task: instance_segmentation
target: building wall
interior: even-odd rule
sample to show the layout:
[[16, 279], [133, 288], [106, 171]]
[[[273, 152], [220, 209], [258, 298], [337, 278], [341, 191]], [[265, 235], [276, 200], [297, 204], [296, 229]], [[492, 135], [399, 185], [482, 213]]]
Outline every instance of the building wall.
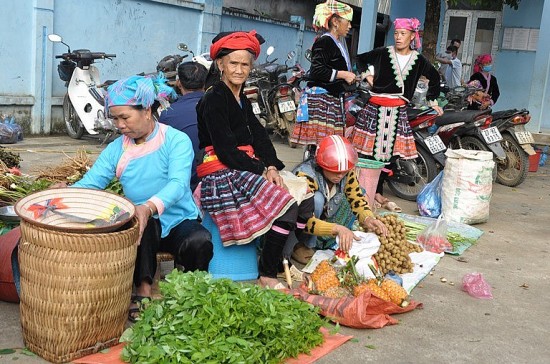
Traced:
[[[312, 44], [315, 33], [305, 25], [305, 18], [293, 16], [292, 2], [288, 0], [286, 8], [292, 20], [281, 21], [262, 16], [252, 16], [222, 8], [229, 1], [217, 0], [97, 0], [92, 1], [72, 0], [5, 0], [2, 4], [4, 14], [11, 14], [0, 22], [0, 55], [4, 72], [0, 72], [0, 115], [14, 115], [17, 122], [23, 126], [26, 134], [48, 134], [52, 132], [64, 132], [61, 107], [66, 89], [57, 72], [58, 61], [53, 56], [67, 51], [66, 45], [49, 43], [46, 36], [51, 33], [60, 34], [72, 50], [85, 48], [93, 51], [117, 54], [115, 59], [98, 61], [95, 65], [100, 71], [102, 80], [123, 78], [132, 74], [154, 72], [158, 61], [168, 54], [182, 53], [177, 49], [178, 42], [186, 43], [190, 49], [198, 53], [208, 51], [213, 37], [222, 30], [240, 30], [257, 29], [267, 40], [263, 52], [270, 44], [276, 48], [274, 55], [282, 64], [290, 51], [295, 51], [296, 57], [289, 65], [299, 62], [308, 70], [309, 65], [303, 56], [303, 45], [307, 48]], [[266, 3], [260, 0], [249, 4], [247, 12], [259, 7]], [[308, 0], [303, 0], [298, 10], [311, 6]], [[271, 8], [280, 2], [272, 1]]]
[[[530, 86], [533, 79], [533, 75], [536, 53], [532, 51], [520, 51], [501, 49], [503, 30], [502, 32], [499, 47], [499, 51], [496, 56], [494, 61], [495, 65], [495, 70], [494, 74], [497, 78], [501, 95], [494, 109], [501, 110], [512, 108], [528, 108], [529, 104], [530, 90]], [[541, 16], [544, 4], [544, 0], [531, 0], [527, 1], [522, 1], [517, 11], [506, 6], [503, 10], [503, 28], [510, 27], [539, 28], [541, 23]]]

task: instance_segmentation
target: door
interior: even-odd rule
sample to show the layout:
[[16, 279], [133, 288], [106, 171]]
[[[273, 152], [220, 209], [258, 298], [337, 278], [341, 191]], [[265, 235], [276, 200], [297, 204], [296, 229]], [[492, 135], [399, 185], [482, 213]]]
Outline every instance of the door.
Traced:
[[444, 20], [442, 42], [439, 47], [444, 51], [452, 39], [461, 39], [462, 43], [459, 49], [458, 56], [463, 65], [462, 76], [463, 80], [467, 81], [473, 72], [473, 64], [475, 60], [479, 55], [487, 53], [494, 57], [498, 49], [498, 41], [500, 32], [502, 25], [502, 13], [498, 11], [466, 10], [454, 10], [450, 9], [446, 11]]

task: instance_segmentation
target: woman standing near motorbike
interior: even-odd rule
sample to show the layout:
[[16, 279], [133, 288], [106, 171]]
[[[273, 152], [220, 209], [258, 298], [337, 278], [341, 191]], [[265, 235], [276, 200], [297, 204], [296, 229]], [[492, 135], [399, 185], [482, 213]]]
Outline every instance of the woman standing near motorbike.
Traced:
[[344, 39], [351, 27], [351, 21], [354, 13], [350, 6], [333, 0], [329, 0], [316, 6], [313, 25], [316, 30], [325, 30], [324, 34], [318, 37], [312, 46], [311, 61], [311, 66], [308, 77], [312, 80], [302, 95], [297, 113], [297, 123], [294, 127], [290, 142], [302, 145], [317, 145], [325, 136], [336, 135], [344, 136], [345, 121], [342, 111], [340, 96], [345, 90], [345, 86], [353, 84], [357, 78], [351, 70], [351, 63]]
[[484, 54], [477, 57], [475, 61], [474, 68], [474, 74], [471, 74], [470, 81], [474, 81], [476, 80], [480, 82], [484, 92], [488, 94], [491, 98], [490, 104], [491, 108], [497, 101], [500, 95], [499, 89], [496, 77], [491, 74], [492, 68], [492, 58], [490, 54]]
[[[389, 162], [394, 156], [405, 159], [413, 159], [418, 157], [413, 134], [407, 118], [406, 108], [413, 96], [417, 83], [421, 76], [425, 76], [429, 80], [426, 98], [431, 106], [439, 115], [443, 114], [443, 110], [438, 106], [436, 98], [440, 95], [440, 78], [438, 72], [428, 60], [417, 51], [421, 46], [419, 33], [420, 23], [416, 18], [399, 18], [394, 21], [394, 35], [395, 45], [375, 49], [369, 52], [358, 55], [358, 63], [360, 71], [366, 71], [371, 65], [375, 69], [370, 101], [359, 114], [350, 136], [350, 140], [359, 153], [382, 162]], [[384, 178], [382, 173], [378, 184], [375, 201], [383, 207], [393, 211], [400, 211], [399, 206], [382, 196]]]

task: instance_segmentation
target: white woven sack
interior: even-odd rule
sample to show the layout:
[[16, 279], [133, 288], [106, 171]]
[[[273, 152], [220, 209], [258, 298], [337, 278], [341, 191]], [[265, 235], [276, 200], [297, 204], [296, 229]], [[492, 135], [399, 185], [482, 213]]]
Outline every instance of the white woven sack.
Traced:
[[469, 224], [473, 224], [485, 222], [489, 219], [489, 208], [492, 191], [492, 172], [494, 167], [493, 154], [487, 151], [477, 151], [460, 149], [456, 150], [448, 149], [446, 153], [447, 159], [444, 170], [445, 170], [442, 183], [442, 213], [445, 217], [447, 221], [451, 221]]

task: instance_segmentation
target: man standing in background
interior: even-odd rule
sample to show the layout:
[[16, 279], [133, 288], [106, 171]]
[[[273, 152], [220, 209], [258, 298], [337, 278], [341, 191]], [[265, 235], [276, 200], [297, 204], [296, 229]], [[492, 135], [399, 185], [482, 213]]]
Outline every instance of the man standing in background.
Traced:
[[462, 65], [461, 61], [457, 58], [458, 48], [452, 45], [448, 47], [447, 46], [446, 55], [450, 55], [450, 59], [437, 56], [436, 60], [440, 62], [442, 65], [446, 65], [445, 74], [445, 79], [448, 86], [451, 89], [461, 85], [462, 73]]

